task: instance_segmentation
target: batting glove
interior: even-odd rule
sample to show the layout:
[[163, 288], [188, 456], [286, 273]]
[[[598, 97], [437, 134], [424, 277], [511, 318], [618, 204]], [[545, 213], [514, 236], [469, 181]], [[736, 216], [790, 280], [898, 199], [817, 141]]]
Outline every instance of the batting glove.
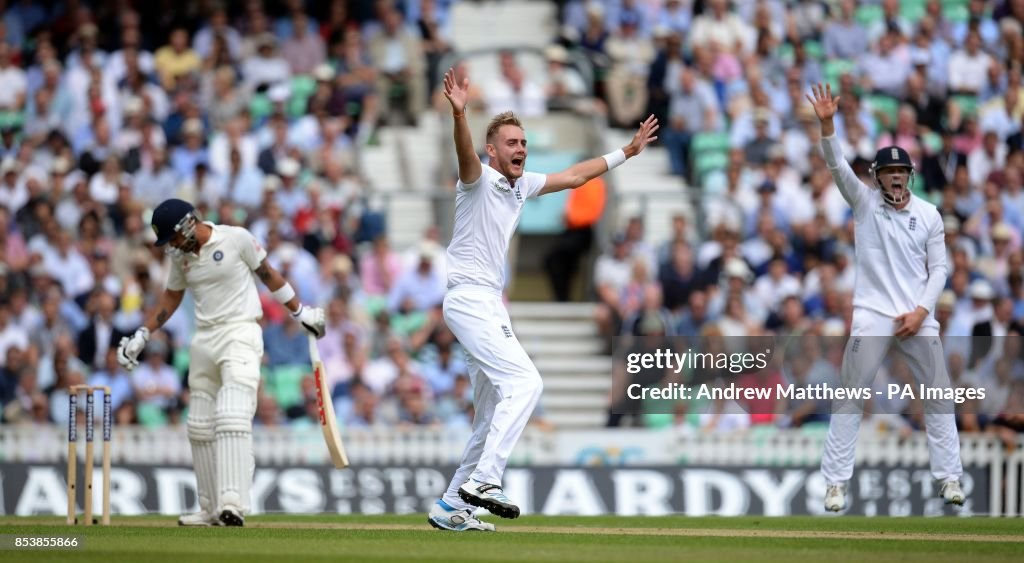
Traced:
[[150, 337], [150, 333], [147, 328], [141, 327], [130, 337], [123, 337], [120, 341], [117, 351], [117, 359], [120, 365], [129, 370], [132, 370], [139, 365], [138, 357], [145, 347]]
[[293, 318], [299, 322], [306, 330], [317, 338], [322, 338], [325, 334], [325, 325], [326, 323], [324, 309], [317, 307], [306, 307], [300, 303], [299, 310], [291, 314]]

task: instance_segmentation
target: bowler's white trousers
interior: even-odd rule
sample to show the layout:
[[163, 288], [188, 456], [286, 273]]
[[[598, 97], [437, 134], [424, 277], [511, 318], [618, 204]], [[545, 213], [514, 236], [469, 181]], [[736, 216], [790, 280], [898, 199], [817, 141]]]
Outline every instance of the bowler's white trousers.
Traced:
[[499, 291], [483, 286], [461, 284], [449, 289], [442, 305], [445, 322], [466, 351], [468, 372], [474, 395], [474, 417], [471, 437], [464, 450], [461, 463], [443, 497], [444, 501], [454, 508], [473, 508], [458, 497], [458, 488], [470, 478], [482, 482], [499, 485], [510, 454], [529, 420], [542, 393], [542, 380], [536, 368], [512, 331], [510, 319]]
[[[905, 357], [917, 383], [933, 388], [947, 388], [950, 384], [940, 338], [934, 321], [930, 316], [916, 335], [901, 341], [893, 336], [895, 329], [894, 318], [869, 310], [859, 308], [854, 311], [850, 338], [846, 345], [841, 374], [841, 383], [844, 388], [861, 388], [870, 386], [891, 347], [895, 346]], [[852, 476], [858, 430], [863, 411], [863, 401], [834, 401], [830, 424], [822, 458], [822, 474], [828, 484], [845, 484]], [[937, 481], [959, 480], [963, 472], [960, 456], [960, 448], [952, 401], [930, 400], [924, 402], [926, 434], [929, 448], [931, 473]]]

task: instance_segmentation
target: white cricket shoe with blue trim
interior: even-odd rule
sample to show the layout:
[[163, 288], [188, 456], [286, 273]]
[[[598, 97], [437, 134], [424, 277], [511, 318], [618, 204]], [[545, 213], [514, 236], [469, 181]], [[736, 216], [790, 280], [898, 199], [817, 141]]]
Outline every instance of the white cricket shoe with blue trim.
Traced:
[[500, 517], [512, 519], [519, 517], [521, 509], [505, 496], [500, 485], [489, 484], [470, 479], [458, 489], [459, 498], [471, 505], [483, 508]]
[[945, 504], [951, 504], [961, 506], [963, 505], [965, 499], [965, 495], [963, 492], [959, 481], [950, 481], [943, 484], [940, 490], [940, 495], [943, 499]]
[[456, 509], [447, 504], [443, 499], [439, 499], [432, 507], [427, 520], [433, 528], [452, 531], [497, 531], [494, 525], [480, 520], [473, 515], [473, 511], [466, 509]]
[[847, 488], [845, 484], [830, 484], [827, 488], [824, 503], [826, 511], [839, 512], [846, 508], [846, 496]]
[[195, 527], [204, 527], [217, 526], [221, 525], [219, 518], [215, 515], [201, 509], [199, 512], [189, 514], [181, 515], [178, 520], [178, 526]]

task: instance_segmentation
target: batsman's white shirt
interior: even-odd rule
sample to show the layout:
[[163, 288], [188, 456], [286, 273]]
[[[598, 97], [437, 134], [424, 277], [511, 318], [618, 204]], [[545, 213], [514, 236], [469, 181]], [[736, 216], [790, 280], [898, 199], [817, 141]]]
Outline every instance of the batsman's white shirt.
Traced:
[[853, 307], [867, 309], [892, 318], [913, 311], [920, 305], [930, 312], [923, 326], [939, 327], [933, 315], [936, 302], [946, 283], [947, 269], [943, 221], [936, 207], [911, 194], [911, 201], [903, 209], [897, 210], [885, 202], [879, 189], [872, 189], [860, 181], [844, 157], [838, 139], [834, 135], [822, 138], [821, 143], [827, 164], [840, 191], [853, 210], [855, 225], [856, 280], [853, 301]]
[[173, 258], [167, 284], [167, 289], [179, 291], [191, 288], [194, 300], [196, 324], [198, 328], [207, 328], [228, 323], [258, 320], [263, 317], [254, 272], [268, 253], [245, 228], [207, 223], [212, 229], [211, 238], [200, 248], [199, 255], [187, 254]]
[[512, 186], [501, 173], [489, 166], [483, 166], [481, 177], [471, 184], [457, 183], [455, 217], [453, 236], [447, 250], [448, 288], [461, 284], [471, 284], [487, 286], [501, 291], [504, 287], [504, 275], [509, 242], [520, 220], [524, 200], [537, 196], [546, 183], [546, 175], [527, 171]]

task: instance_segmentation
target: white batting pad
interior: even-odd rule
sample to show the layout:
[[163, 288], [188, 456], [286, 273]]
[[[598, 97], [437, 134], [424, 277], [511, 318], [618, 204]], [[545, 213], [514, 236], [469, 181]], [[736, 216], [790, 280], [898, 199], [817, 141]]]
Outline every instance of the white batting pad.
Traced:
[[193, 391], [190, 396], [189, 412], [187, 426], [197, 483], [197, 490], [200, 508], [208, 513], [212, 514], [217, 505], [215, 430], [215, 407], [214, 398], [206, 392], [200, 391]]
[[216, 412], [216, 449], [219, 503], [218, 512], [226, 506], [232, 506], [245, 513], [249, 508], [249, 497], [254, 468], [254, 460], [252, 450], [252, 421], [256, 406], [256, 391], [248, 387], [232, 384], [228, 384], [221, 388], [217, 395]]

